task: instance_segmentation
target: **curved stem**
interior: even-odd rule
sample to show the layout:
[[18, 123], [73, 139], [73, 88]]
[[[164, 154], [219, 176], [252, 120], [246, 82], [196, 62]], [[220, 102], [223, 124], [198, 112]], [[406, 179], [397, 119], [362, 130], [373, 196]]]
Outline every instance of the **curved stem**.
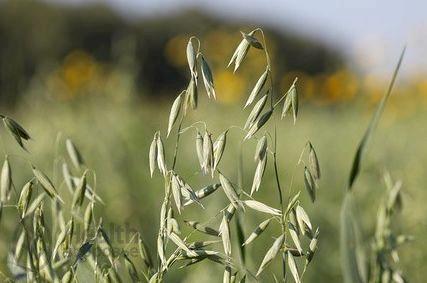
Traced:
[[268, 48], [267, 48], [265, 36], [263, 30], [261, 28], [257, 28], [256, 30], [255, 28], [255, 31], [259, 31], [261, 34], [263, 39], [264, 51], [266, 57], [268, 68], [271, 72], [271, 64], [270, 57], [268, 52]]
[[205, 129], [205, 131], [207, 127], [205, 122], [203, 121], [197, 121], [195, 122], [189, 126], [185, 128], [178, 132], [181, 134], [185, 133], [188, 130], [192, 128], [193, 128], [197, 130], [199, 129], [194, 125], [199, 124], [203, 124]]
[[[280, 183], [278, 170], [277, 159], [277, 128], [275, 124], [274, 135], [274, 142], [273, 161], [274, 165], [275, 177], [279, 198], [279, 201], [282, 213], [283, 216], [284, 210], [283, 197], [282, 193], [282, 189]], [[282, 228], [284, 232], [285, 228], [284, 230], [284, 224], [282, 221]]]
[[200, 53], [201, 45], [201, 43], [198, 37], [194, 36], [191, 36], [189, 40], [192, 41], [194, 39], [197, 41], [198, 45], [197, 52], [195, 53]]

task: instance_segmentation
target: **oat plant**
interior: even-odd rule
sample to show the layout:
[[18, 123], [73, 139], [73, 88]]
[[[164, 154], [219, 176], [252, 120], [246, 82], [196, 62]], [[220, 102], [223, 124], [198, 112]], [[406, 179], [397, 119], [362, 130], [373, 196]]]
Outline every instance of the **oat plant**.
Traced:
[[[5, 155], [0, 177], [0, 219], [6, 215], [16, 218], [15, 237], [9, 247], [7, 258], [8, 276], [4, 271], [0, 273], [1, 282], [121, 282], [119, 268], [122, 264], [126, 266], [133, 281], [139, 281], [139, 275], [134, 264], [126, 253], [126, 249], [114, 248], [103, 226], [102, 218], [96, 217], [95, 212], [95, 205], [103, 205], [103, 201], [96, 192], [96, 177], [93, 171], [87, 168], [84, 163], [84, 159], [75, 145], [70, 139], [63, 140], [59, 134], [56, 144], [57, 148], [51, 178], [40, 168], [32, 163], [28, 155]], [[21, 148], [25, 149], [25, 142], [30, 139], [29, 133], [13, 119], [2, 115], [2, 119], [6, 128]], [[28, 178], [22, 186], [14, 182], [15, 168], [21, 169], [28, 167], [26, 174]], [[131, 242], [139, 241], [140, 253], [148, 261], [144, 252], [146, 248], [139, 234], [134, 234]], [[86, 263], [90, 266], [91, 273], [85, 275], [80, 272], [81, 265]], [[23, 162], [25, 166], [17, 166]]]
[[[299, 106], [296, 77], [287, 91], [277, 91], [274, 87], [271, 61], [263, 31], [258, 28], [248, 33], [241, 32], [242, 37], [227, 66], [234, 66], [234, 72], [241, 68], [248, 52], [252, 50], [265, 58], [265, 69], [260, 75], [241, 110], [249, 112], [247, 120], [234, 122], [243, 126], [238, 127], [231, 124], [219, 134], [214, 135], [206, 121], [200, 121], [186, 126], [185, 119], [198, 105], [198, 97], [203, 86], [210, 103], [215, 103], [216, 94], [213, 75], [199, 39], [193, 36], [189, 39], [186, 50], [190, 78], [187, 88], [179, 93], [171, 106], [166, 133], [156, 132], [149, 150], [149, 163], [151, 177], [157, 170], [164, 179], [164, 197], [161, 205], [159, 229], [157, 237], [157, 263], [149, 270], [150, 282], [162, 282], [172, 268], [189, 266], [204, 261], [220, 264], [224, 270], [222, 282], [238, 282], [268, 280], [302, 282], [303, 276], [316, 251], [319, 234], [319, 228], [313, 225], [300, 198], [300, 192], [295, 192], [291, 186], [285, 188], [279, 175], [276, 125], [279, 119], [284, 119], [290, 116], [295, 125], [297, 121]], [[236, 131], [240, 136], [240, 147], [256, 143], [253, 161], [257, 164], [251, 179], [252, 186], [245, 188], [241, 163], [237, 165], [238, 173], [226, 171], [227, 166], [222, 166], [221, 161], [226, 150], [229, 131]], [[304, 179], [305, 187], [314, 204], [321, 174], [316, 152], [311, 142], [307, 141], [297, 163], [300, 172], [299, 176]], [[196, 171], [203, 175], [206, 183], [203, 188], [195, 188], [176, 164], [180, 147], [192, 147], [198, 160]], [[215, 194], [224, 194], [227, 200], [223, 207], [203, 223], [197, 219], [182, 219], [181, 214], [189, 205], [202, 212], [209, 204], [209, 197]], [[247, 266], [245, 258], [247, 254], [246, 247], [253, 244], [263, 234], [269, 234], [273, 239], [254, 269]], [[265, 173], [269, 169], [273, 170], [275, 187], [263, 189], [269, 194], [277, 194], [278, 203], [264, 203], [256, 199], [262, 193], [261, 186]], [[244, 234], [242, 216], [251, 210], [264, 216], [264, 220], [252, 229], [252, 233]], [[282, 274], [265, 273], [273, 261], [282, 261]], [[179, 143], [181, 135], [192, 135], [194, 141], [191, 145]], [[166, 138], [175, 140], [175, 147], [171, 150], [165, 150], [163, 140]], [[190, 225], [194, 229], [188, 234], [181, 233], [179, 225]], [[195, 233], [200, 233], [206, 236], [204, 241], [196, 241], [192, 240]], [[269, 232], [275, 224], [281, 232], [275, 235]], [[173, 154], [170, 158], [166, 153], [173, 150]], [[232, 238], [234, 228], [237, 236]], [[232, 179], [233, 175], [238, 175], [238, 179]], [[272, 166], [267, 166], [269, 159]], [[285, 198], [285, 191], [289, 197]], [[236, 224], [232, 225], [233, 218]]]

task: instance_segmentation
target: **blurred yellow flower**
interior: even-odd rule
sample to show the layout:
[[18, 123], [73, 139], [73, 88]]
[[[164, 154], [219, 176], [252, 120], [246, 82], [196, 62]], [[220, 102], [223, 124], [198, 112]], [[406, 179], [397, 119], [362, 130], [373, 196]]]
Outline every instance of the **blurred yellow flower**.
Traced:
[[108, 74], [104, 73], [104, 68], [89, 54], [81, 50], [74, 50], [65, 57], [62, 64], [54, 71], [47, 76], [46, 81], [50, 93], [59, 99], [70, 99], [80, 95], [83, 95], [89, 92], [102, 92], [106, 82], [108, 81]]
[[322, 86], [323, 90], [322, 92], [326, 95], [326, 99], [330, 102], [335, 102], [346, 101], [352, 99], [356, 94], [358, 90], [358, 82], [354, 74], [350, 71], [343, 69], [345, 70], [340, 70], [331, 74], [327, 76]]
[[232, 73], [232, 71], [226, 70], [216, 72], [215, 82], [218, 101], [229, 104], [234, 103], [240, 101], [247, 87], [245, 80], [241, 76], [237, 76]]
[[85, 86], [94, 79], [96, 71], [97, 64], [93, 58], [88, 54], [81, 50], [77, 50], [72, 52], [65, 57], [64, 62], [61, 68], [62, 77], [65, 83], [72, 92], [76, 91], [80, 89]]

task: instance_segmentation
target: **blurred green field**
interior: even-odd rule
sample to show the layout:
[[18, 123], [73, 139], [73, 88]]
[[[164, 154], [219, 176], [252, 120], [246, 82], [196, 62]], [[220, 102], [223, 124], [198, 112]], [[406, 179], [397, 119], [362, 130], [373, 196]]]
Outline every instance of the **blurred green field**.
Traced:
[[[33, 94], [22, 100], [16, 111], [10, 112], [6, 108], [0, 111], [15, 118], [29, 130], [34, 139], [29, 145], [30, 155], [17, 148], [8, 134], [1, 132], [2, 146], [8, 152], [14, 172], [20, 183], [14, 184], [20, 187], [31, 172], [28, 163], [23, 159], [28, 159], [53, 177], [54, 181], [58, 179], [58, 163], [65, 154], [63, 143], [57, 148], [57, 139], [72, 138], [80, 149], [89, 167], [96, 171], [97, 189], [106, 204], [96, 210], [106, 223], [125, 224], [141, 232], [150, 245], [150, 250], [154, 252], [160, 207], [163, 195], [162, 178], [157, 174], [151, 180], [148, 168], [148, 147], [156, 130], [166, 131], [170, 101], [139, 100], [129, 99], [117, 100], [100, 96], [84, 97], [65, 103]], [[350, 103], [331, 106], [312, 105], [303, 100], [299, 120], [294, 127], [289, 120], [277, 121], [280, 144], [278, 148], [279, 172], [287, 197], [290, 191], [304, 191], [303, 176], [303, 166], [296, 166], [301, 151], [308, 139], [316, 146], [323, 174], [316, 204], [312, 205], [304, 192], [304, 204], [315, 226], [320, 226], [320, 242], [319, 251], [305, 276], [306, 282], [341, 282], [339, 246], [339, 213], [343, 194], [354, 152], [373, 111], [361, 98]], [[401, 179], [404, 184], [404, 211], [397, 224], [398, 230], [415, 236], [415, 240], [401, 251], [403, 269], [410, 282], [422, 282], [427, 275], [423, 267], [427, 262], [427, 244], [424, 239], [427, 232], [427, 208], [424, 203], [427, 193], [424, 188], [427, 180], [425, 169], [427, 162], [427, 143], [426, 106], [421, 103], [401, 103], [401, 99], [392, 96], [369, 150], [362, 173], [355, 186], [358, 209], [366, 238], [372, 235], [379, 198], [384, 190], [382, 174], [387, 169], [395, 179]], [[216, 135], [223, 131], [230, 120], [244, 122], [248, 113], [242, 111], [240, 105], [223, 105], [207, 100], [202, 92], [200, 107], [190, 115], [184, 126], [205, 118], [210, 130]], [[183, 150], [179, 152], [178, 170], [195, 189], [203, 182], [211, 179], [193, 171], [197, 163], [195, 149], [195, 131], [188, 131], [181, 140]], [[167, 282], [219, 282], [222, 277], [222, 268], [204, 262], [184, 270], [175, 268], [167, 277]], [[243, 134], [237, 129], [231, 129], [226, 150], [220, 169], [236, 181], [238, 146]], [[185, 210], [180, 219], [207, 221], [212, 212], [225, 206], [227, 201], [221, 192], [206, 200], [207, 212], [195, 206]], [[11, 247], [15, 223], [5, 209], [0, 229], [1, 272], [7, 273], [5, 252]], [[263, 236], [261, 240], [248, 248], [248, 266], [252, 271], [258, 266], [267, 247], [271, 245], [273, 232]], [[259, 193], [258, 198], [273, 206], [279, 206], [270, 162]], [[255, 166], [251, 161], [255, 144], [251, 142], [244, 145], [244, 188], [249, 191]], [[245, 233], [249, 233], [262, 220], [248, 213], [245, 220]], [[174, 143], [174, 134], [166, 142], [166, 158], [170, 160]], [[272, 274], [268, 271], [262, 276], [263, 282], [272, 282]], [[277, 259], [274, 266], [279, 273], [279, 264]], [[211, 226], [219, 225], [219, 218]], [[183, 233], [190, 230], [182, 226]], [[53, 163], [56, 154], [57, 164]]]

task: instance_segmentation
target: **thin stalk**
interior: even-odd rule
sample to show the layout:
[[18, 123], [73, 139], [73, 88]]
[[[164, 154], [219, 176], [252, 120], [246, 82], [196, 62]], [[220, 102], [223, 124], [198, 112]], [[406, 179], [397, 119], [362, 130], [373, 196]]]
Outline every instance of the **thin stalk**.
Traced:
[[275, 177], [276, 183], [279, 197], [279, 201], [281, 209], [282, 215], [281, 220], [282, 232], [285, 233], [285, 224], [283, 219], [284, 211], [283, 197], [282, 190], [279, 177], [277, 161], [277, 127], [275, 124], [274, 133], [274, 145], [273, 158]]
[[180, 123], [179, 123], [177, 135], [175, 146], [174, 155], [173, 157], [172, 170], [174, 170], [176, 164], [178, 152], [179, 144], [181, 133], [182, 124], [183, 124], [184, 115], [181, 115]]
[[199, 129], [194, 125], [199, 124], [200, 124], [204, 125], [205, 131], [207, 127], [205, 122], [203, 121], [197, 121], [195, 122], [189, 126], [185, 128], [184, 128], [180, 131], [178, 132], [181, 134], [185, 133], [188, 130], [192, 128], [196, 129], [197, 130]]

